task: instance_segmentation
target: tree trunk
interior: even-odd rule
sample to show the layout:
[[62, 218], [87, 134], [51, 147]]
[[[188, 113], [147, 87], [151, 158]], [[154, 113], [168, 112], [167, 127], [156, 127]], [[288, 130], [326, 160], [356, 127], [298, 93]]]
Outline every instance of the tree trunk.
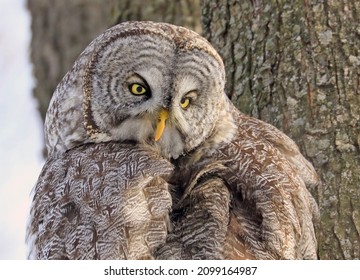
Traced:
[[135, 20], [145, 20], [159, 22], [166, 22], [187, 27], [199, 33], [201, 32], [201, 25], [200, 18], [201, 14], [200, 5], [200, 0], [182, 0], [178, 1], [170, 0], [154, 0], [150, 1], [136, 0], [118, 0], [114, 6], [114, 13], [117, 23], [124, 21]]
[[[44, 120], [47, 108], [54, 90], [64, 75], [71, 67], [75, 59], [89, 42], [100, 33], [112, 24], [113, 21], [110, 16], [110, 9], [109, 5], [111, 1], [107, 0], [103, 1], [87, 0], [57, 1], [38, 0], [28, 0], [28, 4], [32, 17], [32, 25], [31, 58], [33, 63], [34, 75], [37, 81], [34, 91], [34, 95], [37, 99], [39, 103], [39, 111]], [[108, 1], [108, 6], [103, 3]]]
[[28, 0], [28, 4], [32, 17], [32, 31], [31, 56], [34, 67], [34, 73], [37, 83], [33, 95], [38, 99], [40, 114], [44, 120], [47, 108], [54, 90], [65, 74], [71, 67], [77, 57], [92, 39], [116, 23], [129, 20], [150, 20], [167, 22], [185, 26], [199, 32], [201, 31], [200, 16], [200, 0], [182, 0], [178, 1], [164, 0], [141, 1], [137, 0], [82, 0], [60, 1], [36, 0]]
[[304, 154], [314, 165], [323, 181], [323, 186], [310, 190], [319, 203], [321, 215], [320, 227], [318, 231], [319, 243], [319, 255], [321, 259], [360, 259], [360, 158], [359, 154], [360, 138], [360, 26], [360, 0], [327, 0], [323, 1], [307, 0], [298, 1], [224, 0], [217, 1], [202, 0], [202, 21], [204, 34], [220, 53], [225, 62], [227, 73], [227, 93], [240, 110], [271, 123], [282, 130], [295, 140]]

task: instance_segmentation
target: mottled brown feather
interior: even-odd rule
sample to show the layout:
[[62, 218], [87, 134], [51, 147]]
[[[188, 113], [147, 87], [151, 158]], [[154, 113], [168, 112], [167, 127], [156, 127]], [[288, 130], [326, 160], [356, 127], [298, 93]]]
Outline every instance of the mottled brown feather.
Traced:
[[[224, 92], [225, 71], [222, 59], [206, 39], [187, 29], [164, 23], [142, 22], [125, 22], [107, 30], [89, 44], [57, 87], [48, 110], [45, 125], [45, 136], [49, 156], [35, 186], [28, 231], [31, 258], [45, 259], [317, 259], [317, 243], [314, 230], [319, 215], [315, 201], [307, 189], [319, 185], [319, 179], [312, 165], [306, 160], [292, 140], [273, 126], [240, 113], [231, 103]], [[160, 110], [167, 110], [168, 118], [161, 138], [153, 141]], [[147, 86], [151, 94], [135, 97], [129, 90], [129, 86], [134, 80]], [[184, 97], [190, 97], [189, 106], [184, 109], [179, 104]]]
[[169, 224], [169, 213], [172, 203], [171, 198], [166, 181], [173, 170], [172, 165], [147, 146], [142, 145], [111, 143], [81, 145], [57, 157], [50, 157], [44, 166], [34, 190], [34, 196], [31, 211], [31, 223], [28, 230], [28, 235], [33, 244], [30, 258], [43, 259], [152, 259], [155, 250], [165, 241]]

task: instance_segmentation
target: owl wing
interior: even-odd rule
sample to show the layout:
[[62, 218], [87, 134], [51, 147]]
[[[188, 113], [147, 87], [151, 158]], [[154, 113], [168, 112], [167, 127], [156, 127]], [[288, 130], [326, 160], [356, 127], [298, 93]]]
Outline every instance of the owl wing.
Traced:
[[166, 244], [159, 249], [156, 254], [158, 259], [224, 259], [224, 247], [229, 219], [230, 193], [226, 185], [222, 179], [215, 176], [207, 176], [211, 170], [217, 170], [222, 166], [208, 164], [207, 168], [203, 169], [187, 182], [186, 192], [174, 207], [172, 214], [173, 229], [167, 238]]
[[165, 243], [156, 253], [157, 259], [244, 259], [273, 259], [277, 258], [276, 254], [266, 248], [266, 242], [261, 242], [261, 227], [262, 219], [253, 208], [236, 193], [226, 180], [228, 171], [226, 166], [218, 161], [211, 159], [201, 163], [201, 167], [193, 166], [191, 174], [185, 181], [184, 185], [185, 191], [174, 207], [172, 214], [173, 229], [169, 234]]
[[165, 241], [168, 227], [168, 216], [172, 203], [166, 179], [173, 171], [172, 165], [145, 146], [129, 144], [109, 143], [83, 145], [73, 149], [57, 157], [50, 157], [46, 163], [35, 186], [27, 235], [30, 246], [30, 257], [38, 259], [151, 259], [156, 248]]
[[257, 258], [294, 259], [310, 259], [317, 258], [317, 243], [314, 229], [318, 219], [318, 211], [316, 203], [307, 188], [320, 184], [319, 179], [312, 165], [303, 157], [295, 143], [283, 133], [274, 127], [259, 120], [237, 112], [234, 115], [239, 128], [239, 133], [229, 145], [225, 145], [221, 150], [218, 157], [224, 159], [224, 165], [228, 167], [222, 176], [230, 186], [233, 199], [229, 227], [236, 232], [239, 240], [246, 240], [251, 253]]
[[[258, 119], [247, 116], [237, 112], [236, 116], [239, 127], [239, 131], [243, 131], [244, 138], [239, 137], [239, 142], [244, 141], [240, 145], [249, 147], [259, 145], [265, 147], [267, 151], [273, 155], [264, 161], [264, 153], [257, 152], [257, 157], [253, 154], [258, 162], [263, 162], [263, 166], [269, 166], [269, 162], [276, 166], [275, 170], [265, 169], [269, 171], [264, 177], [275, 179], [278, 183], [274, 190], [279, 192], [284, 199], [285, 209], [292, 210], [293, 214], [288, 213], [287, 215], [294, 223], [292, 225], [299, 224], [298, 231], [299, 237], [294, 237], [294, 241], [299, 251], [295, 254], [296, 258], [301, 258], [310, 259], [317, 258], [317, 244], [315, 232], [320, 220], [319, 210], [316, 201], [308, 190], [313, 190], [321, 184], [320, 179], [313, 166], [301, 153], [295, 142], [281, 131], [273, 126]], [[258, 180], [263, 182], [265, 180]]]
[[[317, 258], [317, 246], [314, 228], [314, 218], [316, 212], [313, 206], [314, 201], [300, 178], [296, 175], [292, 176], [292, 168], [281, 155], [268, 153], [267, 148], [263, 147], [264, 151], [259, 151], [254, 157], [247, 153], [246, 146], [253, 147], [253, 142], [240, 141], [242, 143], [231, 144], [224, 149], [219, 150], [224, 158], [211, 157], [191, 167], [191, 175], [184, 185], [185, 191], [172, 214], [173, 230], [168, 236], [165, 245], [161, 247], [156, 254], [159, 259], [310, 259]], [[272, 150], [271, 146], [267, 147]]]
[[294, 142], [277, 129], [258, 120], [236, 113], [235, 118], [238, 128], [238, 133], [231, 142], [221, 144], [215, 149], [203, 150], [194, 157], [185, 157], [178, 163], [185, 191], [177, 205], [177, 216], [173, 218], [175, 222], [174, 231], [168, 235], [167, 243], [159, 251], [161, 257], [220, 259], [310, 259], [317, 258], [317, 244], [314, 229], [318, 214], [317, 205], [305, 186], [318, 183], [318, 178], [312, 166], [302, 155]]
[[[308, 160], [304, 158], [295, 142], [285, 134], [281, 131], [273, 126], [263, 121], [243, 114], [237, 111], [235, 113], [237, 121], [240, 125], [239, 130], [243, 130], [247, 135], [252, 134], [253, 137], [269, 143], [280, 152], [285, 159], [286, 159], [308, 187], [313, 187], [319, 184], [320, 180], [312, 164]], [[247, 132], [251, 129], [251, 133]]]

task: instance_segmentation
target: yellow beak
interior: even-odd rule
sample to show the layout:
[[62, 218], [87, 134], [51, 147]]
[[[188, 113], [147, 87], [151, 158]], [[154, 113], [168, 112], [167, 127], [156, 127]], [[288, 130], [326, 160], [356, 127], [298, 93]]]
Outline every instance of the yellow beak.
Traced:
[[164, 109], [162, 109], [159, 114], [159, 119], [156, 128], [155, 137], [155, 141], [158, 141], [161, 137], [165, 128], [165, 123], [168, 117], [168, 111], [167, 111]]

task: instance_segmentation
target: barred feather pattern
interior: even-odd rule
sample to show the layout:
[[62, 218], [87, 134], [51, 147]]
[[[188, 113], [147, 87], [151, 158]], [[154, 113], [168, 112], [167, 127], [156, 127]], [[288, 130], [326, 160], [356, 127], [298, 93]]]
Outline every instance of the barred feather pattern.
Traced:
[[[144, 22], [125, 22], [108, 29], [89, 44], [55, 90], [45, 121], [45, 139], [49, 155], [35, 188], [27, 234], [31, 258], [41, 259], [315, 259], [317, 247], [314, 229], [318, 215], [316, 203], [307, 189], [320, 183], [313, 167], [301, 154], [297, 146], [291, 139], [271, 125], [242, 114], [231, 104], [225, 93], [225, 71], [223, 62], [211, 44], [199, 35], [187, 29], [164, 23]], [[159, 122], [160, 112], [166, 112], [166, 126], [157, 142], [154, 137]], [[144, 90], [144, 94], [130, 90], [134, 85]]]
[[[306, 187], [319, 185], [319, 179], [313, 167], [301, 154], [295, 143], [278, 129], [257, 119], [241, 114], [229, 101], [227, 110], [233, 117], [238, 129], [233, 139], [228, 143], [222, 143], [213, 150], [207, 146], [201, 147], [191, 155], [178, 160], [177, 164], [183, 179], [184, 194], [175, 207], [186, 213], [175, 221], [174, 232], [169, 235], [167, 244], [159, 250], [161, 257], [190, 258], [208, 259], [211, 251], [210, 257], [221, 259], [317, 259], [317, 244], [315, 230], [319, 217], [318, 206]], [[214, 220], [218, 221], [212, 232], [206, 225]], [[198, 229], [195, 235], [187, 228]], [[205, 243], [208, 250], [197, 245]], [[216, 195], [221, 193], [221, 199], [215, 199]], [[192, 239], [190, 243], [183, 242]], [[194, 197], [198, 198], [195, 202]]]
[[157, 259], [209, 259], [224, 259], [224, 250], [225, 238], [228, 227], [230, 199], [230, 194], [225, 184], [221, 179], [214, 177], [200, 184], [194, 189], [189, 194], [185, 199], [178, 204], [178, 207], [174, 207], [172, 214], [173, 229], [169, 234], [166, 243], [160, 247], [156, 254]]
[[171, 198], [166, 181], [173, 170], [172, 165], [148, 147], [141, 145], [113, 143], [89, 144], [77, 147], [57, 157], [49, 157], [41, 173], [35, 189], [31, 213], [31, 223], [28, 229], [28, 238], [31, 243], [30, 258], [41, 259], [154, 259], [153, 253], [159, 245], [164, 243], [169, 229], [169, 213], [172, 203]]

